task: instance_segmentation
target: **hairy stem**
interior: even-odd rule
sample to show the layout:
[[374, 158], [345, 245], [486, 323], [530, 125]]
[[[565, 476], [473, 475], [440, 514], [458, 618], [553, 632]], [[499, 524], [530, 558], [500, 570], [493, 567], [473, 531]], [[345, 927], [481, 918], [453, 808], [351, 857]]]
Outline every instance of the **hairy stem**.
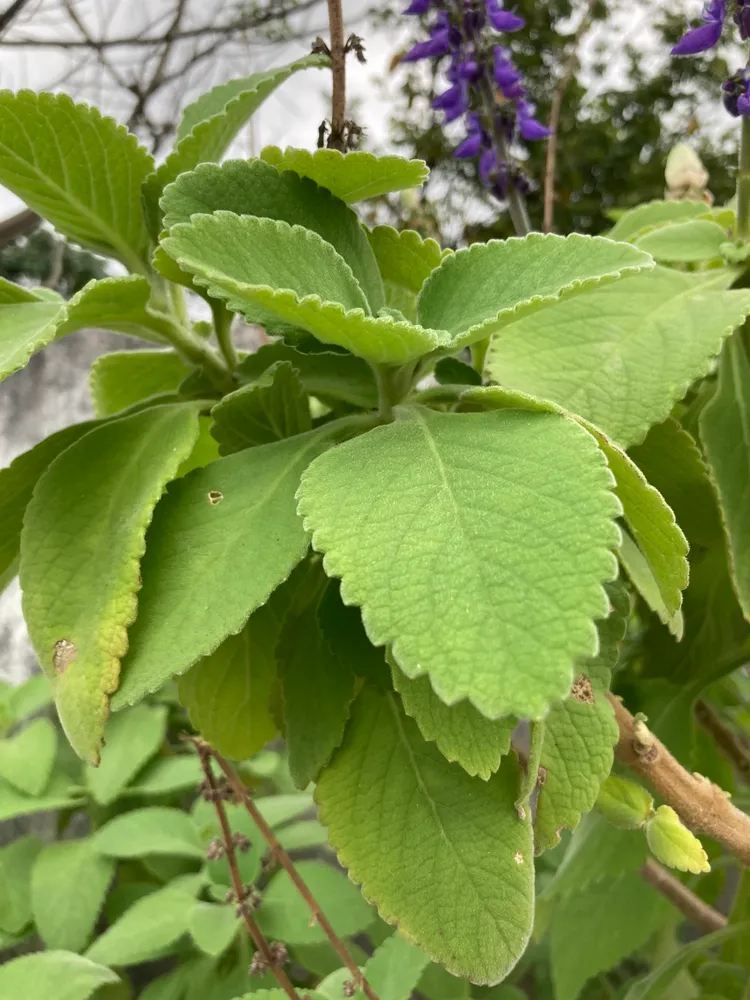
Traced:
[[673, 904], [693, 926], [706, 934], [727, 926], [727, 918], [702, 900], [655, 860], [649, 858], [640, 870], [641, 877]]
[[[479, 89], [486, 118], [491, 130], [496, 155], [499, 163], [510, 164], [510, 156], [509, 145], [498, 116], [493, 86], [486, 76], [482, 76], [478, 82]], [[512, 223], [517, 236], [524, 236], [531, 232], [532, 227], [529, 218], [524, 195], [519, 191], [513, 182], [512, 177], [509, 177], [506, 198]]]
[[750, 119], [743, 117], [741, 128], [739, 160], [736, 189], [737, 211], [737, 238], [742, 239], [750, 239]]
[[616, 696], [609, 694], [608, 698], [614, 709], [620, 735], [616, 752], [618, 759], [646, 781], [667, 804], [674, 808], [685, 825], [697, 833], [705, 833], [721, 844], [743, 861], [746, 865], [750, 865], [750, 817], [732, 804], [728, 794], [702, 775], [688, 773], [656, 736], [650, 732], [643, 721], [636, 720]]
[[365, 993], [369, 1000], [379, 1000], [378, 996], [364, 977], [343, 943], [336, 933], [291, 860], [258, 810], [241, 781], [226, 760], [214, 750], [210, 750], [212, 754], [234, 792], [243, 804], [268, 844], [273, 856], [285, 870], [312, 913], [313, 919], [321, 928], [339, 957], [351, 974], [353, 982]]
[[330, 33], [330, 47], [332, 74], [332, 103], [331, 130], [327, 146], [345, 152], [344, 124], [346, 113], [346, 60], [343, 17], [341, 0], [328, 0], [328, 14]]
[[231, 387], [231, 374], [223, 359], [219, 355], [211, 346], [200, 339], [178, 321], [161, 316], [162, 322], [161, 330], [178, 353], [189, 363], [204, 368], [210, 379], [215, 383], [218, 388], [225, 390]]
[[220, 351], [230, 372], [234, 371], [238, 362], [238, 358], [232, 338], [231, 331], [234, 315], [221, 303], [214, 300], [211, 304], [215, 332]]
[[734, 766], [740, 776], [745, 783], [750, 784], [750, 750], [744, 745], [739, 737], [729, 729], [711, 706], [704, 699], [700, 699], [695, 703], [694, 712], [697, 721], [711, 736], [719, 748]]

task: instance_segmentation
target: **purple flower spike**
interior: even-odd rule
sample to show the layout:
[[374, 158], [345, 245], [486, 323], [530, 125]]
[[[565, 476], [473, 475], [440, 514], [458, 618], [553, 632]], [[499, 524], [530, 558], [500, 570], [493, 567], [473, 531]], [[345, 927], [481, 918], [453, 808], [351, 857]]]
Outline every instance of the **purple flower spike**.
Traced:
[[486, 185], [490, 183], [497, 166], [497, 156], [494, 149], [488, 148], [481, 154], [479, 165], [479, 172], [482, 182]]
[[437, 58], [447, 54], [451, 49], [449, 29], [445, 28], [433, 32], [428, 40], [418, 43], [401, 58], [401, 62], [414, 62], [430, 58]]
[[480, 155], [482, 147], [482, 134], [478, 131], [467, 136], [459, 145], [452, 154], [454, 158], [472, 159]]
[[469, 104], [469, 95], [468, 88], [463, 80], [442, 94], [438, 96], [433, 100], [432, 105], [434, 109], [442, 110], [445, 115], [445, 122], [449, 122], [454, 120], [462, 115], [468, 110]]
[[412, 0], [409, 5], [402, 13], [406, 15], [421, 15], [427, 13], [433, 0]]
[[744, 117], [750, 117], [750, 96], [746, 93], [742, 93], [737, 100], [737, 109], [740, 115]]
[[507, 50], [500, 46], [496, 46], [493, 51], [493, 72], [495, 80], [498, 86], [505, 92], [506, 88], [510, 88], [519, 83], [521, 79], [521, 74], [516, 70], [507, 54]]
[[734, 16], [735, 21], [739, 29], [742, 40], [748, 40], [750, 37], [750, 4], [745, 0], [738, 0], [737, 7]]
[[485, 0], [487, 15], [493, 28], [498, 31], [505, 32], [512, 32], [517, 31], [525, 26], [525, 20], [511, 11], [507, 11], [500, 6], [499, 0]]
[[534, 141], [546, 138], [551, 135], [551, 130], [532, 117], [526, 118], [519, 117], [519, 131], [522, 138], [528, 141]]
[[687, 32], [671, 51], [672, 55], [695, 55], [709, 50], [717, 44], [721, 36], [726, 15], [726, 0], [710, 0], [704, 11], [702, 16], [704, 24]]

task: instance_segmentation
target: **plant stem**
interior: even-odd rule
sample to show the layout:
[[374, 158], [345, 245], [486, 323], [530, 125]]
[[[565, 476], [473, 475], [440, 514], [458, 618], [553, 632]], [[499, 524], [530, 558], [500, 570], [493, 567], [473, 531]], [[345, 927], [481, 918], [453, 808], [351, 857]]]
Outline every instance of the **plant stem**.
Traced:
[[[243, 883], [239, 872], [233, 838], [220, 790], [217, 785], [211, 766], [211, 749], [203, 741], [194, 740], [206, 782], [212, 793], [212, 800], [222, 832], [223, 841], [236, 901], [240, 905], [243, 898]], [[291, 1000], [300, 1000], [298, 993], [282, 967], [277, 961], [268, 943], [253, 916], [245, 908], [240, 909], [247, 929], [268, 966], [278, 981], [281, 987]]]
[[737, 209], [737, 237], [743, 240], [750, 239], [750, 119], [743, 117], [741, 128], [739, 160], [736, 191]]
[[527, 809], [532, 795], [536, 787], [539, 774], [540, 763], [544, 739], [545, 724], [543, 720], [529, 722], [530, 734], [530, 748], [524, 777], [519, 796], [515, 803], [520, 819], [525, 819]]
[[327, 144], [329, 148], [345, 152], [344, 125], [346, 110], [346, 60], [343, 17], [341, 0], [328, 0], [328, 14], [330, 34], [330, 46], [332, 77], [332, 103], [331, 130]]
[[702, 900], [662, 866], [652, 859], [648, 859], [640, 870], [641, 877], [670, 901], [693, 926], [705, 933], [709, 933], [727, 926], [727, 918]]
[[[498, 115], [493, 86], [487, 77], [483, 75], [478, 82], [479, 90], [486, 118], [490, 126], [497, 158], [500, 163], [510, 164], [510, 155], [508, 142]], [[509, 176], [506, 197], [510, 216], [517, 236], [523, 237], [529, 234], [532, 229], [528, 214], [524, 195], [517, 188]]]
[[166, 316], [159, 317], [167, 322], [163, 323], [162, 331], [178, 353], [188, 362], [199, 367], [203, 367], [210, 378], [220, 389], [228, 389], [231, 384], [231, 373], [218, 353], [210, 346], [195, 336], [192, 332], [175, 320], [169, 320]]
[[750, 751], [743, 744], [739, 737], [728, 728], [710, 705], [703, 699], [698, 699], [694, 707], [694, 713], [697, 721], [711, 736], [719, 748], [734, 766], [744, 783], [750, 784]]
[[212, 301], [211, 306], [216, 337], [222, 355], [230, 372], [234, 371], [238, 362], [237, 354], [232, 340], [231, 331], [233, 315], [221, 302]]
[[210, 750], [232, 789], [242, 802], [266, 841], [274, 857], [284, 869], [310, 909], [315, 923], [321, 927], [338, 956], [352, 975], [353, 981], [365, 994], [369, 1000], [379, 1000], [378, 996], [369, 984], [329, 922], [320, 906], [297, 871], [290, 857], [282, 847], [260, 813], [243, 785], [232, 768], [224, 758], [214, 750]]

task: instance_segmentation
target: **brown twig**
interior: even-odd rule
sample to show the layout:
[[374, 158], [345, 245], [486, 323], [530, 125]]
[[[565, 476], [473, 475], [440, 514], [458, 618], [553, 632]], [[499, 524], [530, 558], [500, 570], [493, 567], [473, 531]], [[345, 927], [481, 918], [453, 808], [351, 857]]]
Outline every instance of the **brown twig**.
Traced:
[[328, 13], [330, 33], [330, 48], [332, 76], [332, 103], [331, 128], [327, 143], [328, 147], [344, 152], [346, 148], [345, 134], [346, 100], [346, 59], [343, 18], [341, 0], [328, 0]]
[[14, 0], [0, 15], [0, 34], [11, 24], [14, 19], [22, 10], [28, 4], [29, 0]]
[[38, 227], [41, 223], [41, 217], [30, 209], [24, 209], [13, 216], [0, 223], [0, 248], [4, 247], [20, 236], [27, 235]]
[[300, 1000], [299, 996], [248, 908], [243, 906], [244, 888], [237, 864], [234, 842], [222, 795], [212, 771], [211, 761], [212, 749], [203, 741], [191, 739], [198, 752], [206, 783], [211, 793], [211, 800], [217, 814], [222, 833], [223, 846], [229, 868], [235, 899], [247, 929], [254, 941], [266, 964], [271, 970], [282, 988], [291, 1000]]
[[594, 7], [599, 0], [589, 0], [585, 13], [572, 39], [570, 53], [564, 65], [562, 74], [553, 94], [548, 124], [551, 133], [547, 142], [544, 187], [543, 233], [553, 232], [558, 142], [558, 132], [564, 96], [574, 73], [578, 62], [578, 49], [583, 36], [591, 25]]
[[704, 776], [687, 772], [657, 737], [648, 730], [644, 722], [632, 716], [618, 698], [609, 693], [608, 697], [614, 709], [620, 735], [616, 751], [618, 759], [645, 780], [665, 802], [674, 808], [683, 822], [695, 832], [707, 834], [734, 854], [746, 864], [750, 866], [750, 817], [732, 804], [727, 794]]
[[711, 706], [703, 699], [699, 699], [694, 706], [694, 712], [697, 721], [711, 736], [719, 748], [733, 765], [744, 782], [750, 784], [750, 751], [741, 741], [736, 734], [729, 729]]
[[315, 922], [321, 927], [338, 956], [352, 975], [353, 982], [361, 988], [369, 1000], [379, 1000], [377, 993], [371, 987], [365, 978], [296, 869], [293, 863], [258, 810], [247, 791], [227, 761], [213, 749], [212, 754], [235, 794], [242, 802], [268, 844], [273, 856], [284, 869], [310, 909]]
[[702, 900], [662, 866], [652, 859], [648, 859], [640, 870], [641, 877], [673, 904], [693, 926], [706, 934], [727, 926], [727, 918]]

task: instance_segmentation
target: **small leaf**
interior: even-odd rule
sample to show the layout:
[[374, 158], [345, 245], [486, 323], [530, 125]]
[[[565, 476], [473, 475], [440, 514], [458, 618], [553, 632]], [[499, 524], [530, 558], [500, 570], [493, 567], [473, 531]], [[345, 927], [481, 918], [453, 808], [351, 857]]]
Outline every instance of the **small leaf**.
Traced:
[[95, 992], [106, 985], [119, 983], [120, 979], [113, 971], [82, 957], [66, 951], [47, 951], [26, 955], [13, 959], [0, 969], [0, 995], [9, 998], [23, 998], [27, 1000], [46, 1000], [50, 997], [60, 1000], [90, 1000]]
[[39, 934], [47, 948], [79, 952], [84, 950], [92, 935], [115, 870], [114, 862], [100, 856], [93, 850], [90, 837], [53, 843], [45, 847], [37, 859], [32, 872], [31, 897], [34, 921]]
[[32, 796], [42, 795], [48, 785], [54, 764], [58, 743], [57, 731], [49, 719], [35, 719], [13, 736], [0, 740], [0, 777], [9, 782], [19, 791]]
[[338, 429], [333, 424], [308, 434], [253, 448], [219, 460], [174, 483], [160, 503], [147, 540], [147, 550], [142, 569], [144, 586], [139, 596], [139, 617], [129, 631], [130, 646], [113, 706], [115, 710], [134, 703], [161, 686], [172, 674], [179, 674], [216, 649], [227, 636], [239, 633], [250, 615], [290, 573], [308, 549], [308, 538], [295, 511], [294, 496], [301, 472], [317, 454], [332, 444]]
[[376, 258], [385, 289], [387, 306], [398, 308], [410, 322], [416, 322], [416, 298], [428, 276], [439, 265], [444, 254], [437, 242], [431, 239], [424, 239], [414, 230], [396, 230], [389, 226], [378, 226], [366, 233]]
[[675, 223], [688, 220], [706, 213], [708, 206], [702, 202], [675, 200], [654, 200], [640, 205], [622, 215], [608, 235], [610, 239], [620, 241], [631, 241], [646, 232], [664, 224]]
[[89, 105], [75, 103], [65, 94], [37, 93], [23, 89], [16, 94], [4, 90], [0, 96], [0, 182], [56, 227], [65, 237], [98, 253], [118, 258], [131, 270], [144, 272], [146, 268], [148, 236], [142, 213], [138, 211], [141, 183], [153, 165], [151, 157], [137, 142], [136, 137]]
[[145, 767], [136, 780], [125, 789], [124, 794], [142, 797], [167, 795], [197, 788], [202, 779], [202, 772], [198, 759], [194, 753], [158, 758]]
[[584, 292], [512, 323], [492, 343], [487, 358], [487, 372], [503, 384], [555, 402], [591, 421], [624, 448], [642, 441], [651, 425], [667, 419], [673, 406], [696, 379], [706, 374], [724, 339], [750, 314], [749, 290], [714, 290], [695, 275], [659, 268], [652, 272]]
[[42, 812], [49, 812], [72, 808], [81, 804], [82, 798], [79, 791], [71, 789], [71, 779], [63, 774], [54, 773], [43, 794], [39, 796], [28, 796], [15, 790], [9, 783], [0, 782], [0, 822], [7, 820]]
[[261, 151], [261, 158], [281, 170], [290, 170], [301, 176], [308, 177], [346, 202], [354, 202], [378, 197], [388, 193], [422, 186], [426, 181], [430, 171], [422, 160], [409, 160], [396, 156], [378, 156], [362, 151], [349, 152], [345, 156], [335, 150], [327, 149], [311, 152], [302, 149], [288, 148], [284, 150], [270, 145]]
[[198, 430], [196, 407], [191, 404], [159, 407], [98, 427], [61, 454], [41, 477], [26, 511], [21, 540], [21, 584], [24, 594], [24, 615], [43, 670], [54, 681], [56, 706], [67, 735], [76, 752], [91, 763], [98, 763], [110, 697], [119, 683], [120, 659], [128, 648], [127, 628], [136, 617], [140, 559], [143, 553], [145, 530], [163, 488], [192, 449]]
[[[427, 673], [438, 696], [448, 705], [466, 698], [490, 719], [503, 716], [540, 717], [554, 699], [565, 696], [573, 679], [573, 660], [596, 651], [594, 620], [609, 610], [601, 583], [615, 574], [611, 550], [620, 536], [611, 519], [620, 506], [608, 491], [610, 475], [591, 436], [559, 414], [504, 411], [493, 413], [447, 414], [404, 409], [399, 420], [358, 437], [317, 459], [302, 477], [299, 508], [317, 550], [325, 553], [326, 572], [342, 578], [343, 600], [361, 606], [366, 629], [374, 645], [393, 644], [393, 659], [412, 680]], [[373, 488], [364, 488], [362, 469]], [[519, 625], [533, 619], [533, 631]], [[393, 496], [407, 497], [394, 508]], [[564, 589], [554, 582], [565, 578]]]
[[671, 613], [667, 607], [651, 566], [639, 547], [627, 532], [623, 531], [618, 557], [634, 587], [646, 604], [659, 618], [679, 642], [682, 638], [684, 630], [684, 623], [682, 611]]
[[230, 310], [243, 313], [250, 322], [270, 316], [309, 332], [322, 342], [336, 344], [374, 363], [403, 364], [435, 349], [441, 342], [441, 333], [383, 316], [373, 317], [362, 289], [345, 260], [314, 231], [267, 219], [217, 212], [212, 215], [194, 217], [191, 223], [175, 226], [161, 243], [167, 251], [210, 295], [225, 302]]
[[632, 781], [611, 774], [601, 786], [596, 802], [597, 809], [608, 821], [621, 829], [636, 830], [643, 827], [653, 810], [653, 798], [643, 787]]
[[190, 373], [190, 369], [174, 351], [133, 350], [100, 355], [92, 365], [89, 378], [92, 398], [96, 414], [100, 417], [108, 416], [151, 396], [167, 392], [176, 392], [183, 379]]
[[707, 219], [693, 219], [659, 227], [635, 239], [636, 246], [653, 256], [656, 260], [674, 262], [693, 262], [713, 259], [721, 257], [721, 247], [727, 240], [727, 233], [719, 224]]
[[203, 858], [204, 850], [190, 816], [178, 809], [162, 807], [148, 807], [124, 813], [110, 820], [97, 830], [92, 839], [92, 847], [98, 854], [116, 858], [134, 858], [160, 854], [172, 854], [182, 857]]
[[707, 855], [701, 843], [689, 829], [683, 825], [674, 809], [666, 805], [660, 805], [646, 825], [646, 837], [650, 849], [657, 859], [669, 867], [697, 874], [711, 871]]
[[3, 279], [0, 288], [0, 380], [24, 367], [33, 354], [53, 340], [59, 325], [65, 317], [65, 304], [63, 300], [56, 301], [44, 300], [25, 294], [26, 290], [21, 289], [16, 293], [12, 284]]
[[365, 965], [364, 972], [366, 978], [381, 1000], [409, 1000], [412, 991], [416, 989], [422, 974], [429, 962], [428, 957], [396, 931], [378, 947]]
[[220, 454], [228, 455], [246, 448], [279, 440], [309, 431], [312, 427], [308, 400], [300, 380], [290, 362], [280, 361], [275, 363], [254, 382], [225, 396], [211, 411], [214, 421], [211, 432], [218, 443]]
[[[418, 299], [418, 321], [425, 327], [449, 331], [451, 351], [492, 335], [510, 324], [514, 326], [529, 314], [603, 284], [653, 266], [652, 258], [635, 248], [599, 237], [591, 237], [575, 234], [565, 237], [534, 233], [524, 238], [477, 244], [446, 257], [425, 283]], [[514, 384], [503, 377], [504, 384]]]
[[29, 716], [38, 712], [52, 703], [52, 689], [48, 680], [43, 674], [34, 674], [21, 684], [13, 687], [9, 693], [10, 704], [14, 719], [18, 721], [23, 721]]
[[108, 721], [104, 729], [104, 747], [99, 768], [86, 767], [85, 772], [86, 784], [94, 800], [101, 805], [109, 805], [117, 799], [130, 781], [154, 755], [166, 737], [167, 711], [165, 706], [153, 706], [141, 705]]
[[188, 917], [188, 929], [197, 948], [206, 954], [215, 957], [221, 955], [232, 944], [240, 924], [232, 906], [219, 905], [197, 901], [193, 905]]
[[745, 337], [741, 331], [725, 342], [721, 357], [717, 390], [700, 416], [700, 433], [719, 500], [729, 548], [731, 573], [736, 593], [746, 618], [750, 621], [750, 526], [747, 515], [750, 480], [750, 354]]
[[12, 935], [20, 934], [32, 920], [31, 893], [31, 874], [42, 845], [36, 837], [27, 836], [18, 838], [0, 850], [0, 931]]
[[[295, 866], [299, 874], [331, 923], [335, 932], [341, 937], [348, 937], [366, 930], [375, 920], [374, 910], [362, 897], [358, 889], [344, 874], [330, 866], [316, 861], [298, 861]], [[260, 927], [267, 938], [282, 940], [290, 945], [322, 942], [327, 940], [323, 930], [312, 920], [309, 907], [285, 871], [279, 869], [263, 892], [263, 901], [256, 915]]]
[[435, 742], [446, 760], [458, 763], [470, 776], [478, 776], [486, 781], [497, 771], [503, 758], [510, 750], [511, 736], [518, 720], [511, 716], [493, 721], [486, 718], [466, 700], [449, 707], [444, 704], [435, 693], [427, 675], [411, 681], [396, 664], [390, 662], [394, 688], [400, 693], [405, 713], [415, 720], [424, 739]]
[[519, 959], [531, 933], [533, 901], [533, 856], [529, 824], [519, 819], [513, 804], [518, 792], [520, 775], [517, 763], [506, 755], [498, 773], [487, 782], [469, 777], [458, 765], [448, 763], [434, 744], [423, 741], [415, 723], [402, 713], [396, 695], [365, 688], [355, 703], [345, 740], [318, 781], [316, 797], [333, 846], [354, 880], [362, 884], [364, 894], [376, 904], [383, 919], [398, 925], [405, 936], [454, 973], [484, 984], [502, 980]]

